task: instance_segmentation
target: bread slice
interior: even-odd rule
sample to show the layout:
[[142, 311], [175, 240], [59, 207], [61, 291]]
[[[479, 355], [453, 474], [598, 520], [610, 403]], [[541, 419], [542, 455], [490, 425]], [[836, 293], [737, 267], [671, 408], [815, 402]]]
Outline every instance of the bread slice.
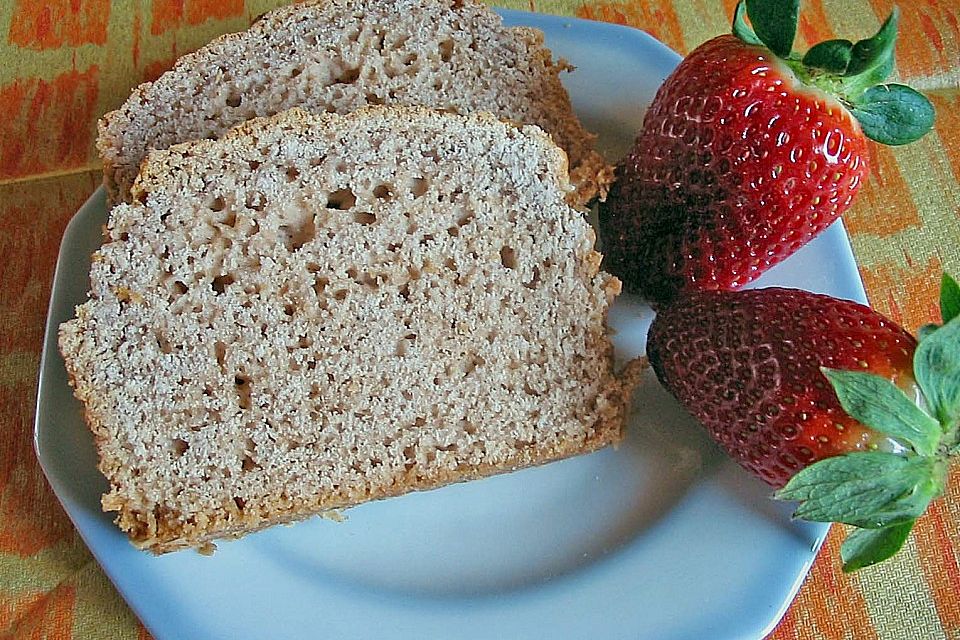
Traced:
[[607, 188], [613, 172], [593, 147], [593, 138], [577, 120], [558, 75], [569, 66], [552, 60], [539, 31], [528, 28], [507, 28], [496, 13], [475, 0], [322, 0], [281, 8], [265, 15], [245, 32], [227, 35], [180, 59], [174, 68], [154, 82], [140, 85], [120, 109], [107, 114], [100, 123], [98, 146], [104, 165], [105, 182], [111, 202], [130, 201], [130, 189], [148, 149], [164, 149], [175, 143], [218, 136], [248, 119], [298, 107], [314, 112], [346, 113], [368, 104], [418, 105], [460, 112], [489, 111], [503, 119], [539, 125], [567, 152], [575, 190], [570, 200], [581, 205]]
[[93, 256], [90, 298], [60, 330], [60, 349], [100, 451], [100, 468], [111, 484], [102, 507], [119, 513], [118, 524], [141, 547], [160, 553], [371, 500], [525, 467], [597, 449], [621, 439], [627, 397], [636, 381], [636, 366], [616, 377], [605, 317], [620, 281], [600, 270], [593, 229], [564, 199], [569, 187], [564, 154], [535, 126], [516, 127], [486, 114], [463, 116], [410, 107], [368, 107], [346, 116], [293, 111], [247, 122], [217, 141], [198, 141], [151, 153], [132, 191], [135, 202], [111, 210], [104, 246]]

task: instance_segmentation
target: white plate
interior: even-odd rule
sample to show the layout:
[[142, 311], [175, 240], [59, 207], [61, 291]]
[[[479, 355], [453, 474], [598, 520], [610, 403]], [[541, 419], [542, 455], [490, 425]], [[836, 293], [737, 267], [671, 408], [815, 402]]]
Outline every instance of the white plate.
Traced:
[[[729, 463], [649, 376], [637, 394], [628, 440], [622, 447], [517, 473], [364, 505], [349, 511], [344, 524], [318, 519], [221, 544], [213, 558], [186, 551], [157, 558], [133, 549], [98, 505], [107, 482], [96, 472], [94, 449], [56, 348], [56, 329], [86, 296], [90, 255], [98, 246], [106, 209], [101, 189], [81, 208], [66, 230], [55, 276], [41, 367], [36, 420], [36, 450], [47, 477], [88, 546], [126, 599], [157, 639], [242, 638], [759, 638], [772, 629], [794, 596], [828, 528], [789, 520], [789, 506], [771, 502], [768, 488]], [[504, 10], [506, 22], [543, 28], [549, 47], [578, 67], [565, 81], [585, 123], [600, 134], [601, 149], [613, 159], [626, 150], [659, 83], [680, 60], [675, 54], [643, 32], [611, 25]], [[865, 297], [845, 233], [839, 223], [757, 283], [795, 286], [862, 301]], [[619, 356], [642, 353], [650, 309], [623, 297], [612, 314]]]

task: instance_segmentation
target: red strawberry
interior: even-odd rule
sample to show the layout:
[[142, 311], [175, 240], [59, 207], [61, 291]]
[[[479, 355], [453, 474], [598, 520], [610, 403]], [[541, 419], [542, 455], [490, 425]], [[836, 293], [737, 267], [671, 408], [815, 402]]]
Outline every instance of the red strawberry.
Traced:
[[782, 487], [801, 468], [820, 459], [852, 451], [896, 447], [886, 435], [872, 431], [844, 413], [832, 388], [820, 372], [821, 365], [837, 369], [871, 371], [908, 390], [913, 386], [912, 357], [918, 342], [909, 334], [863, 305], [797, 290], [772, 288], [737, 292], [702, 292], [679, 297], [675, 303], [659, 310], [648, 336], [648, 357], [660, 381], [700, 421], [735, 460], [773, 486]]
[[[892, 70], [897, 18], [896, 10], [874, 37], [857, 43], [835, 40], [816, 45], [802, 58], [791, 53], [797, 22], [797, 0], [781, 2], [758, 0], [738, 4], [733, 35], [720, 36], [696, 48], [662, 85], [648, 111], [633, 150], [616, 168], [616, 181], [600, 212], [600, 233], [604, 243], [605, 269], [620, 277], [626, 289], [659, 303], [686, 289], [738, 289], [799, 249], [847, 210], [868, 173], [868, 138], [887, 144], [902, 144], [919, 138], [932, 126], [933, 108], [924, 96], [903, 85], [878, 85]], [[756, 29], [755, 35], [743, 21], [745, 6]]]
[[[928, 328], [919, 344], [910, 334], [864, 305], [798, 290], [773, 288], [733, 292], [725, 291], [687, 292], [659, 310], [648, 335], [647, 355], [659, 380], [738, 463], [776, 488], [779, 498], [802, 501], [796, 516], [810, 520], [846, 522], [865, 529], [844, 550], [848, 570], [881, 560], [874, 548], [878, 543], [892, 555], [904, 540], [914, 520], [943, 489], [948, 455], [958, 448], [960, 420], [960, 288], [945, 275], [942, 300], [944, 326]], [[868, 543], [871, 555], [850, 547]]]

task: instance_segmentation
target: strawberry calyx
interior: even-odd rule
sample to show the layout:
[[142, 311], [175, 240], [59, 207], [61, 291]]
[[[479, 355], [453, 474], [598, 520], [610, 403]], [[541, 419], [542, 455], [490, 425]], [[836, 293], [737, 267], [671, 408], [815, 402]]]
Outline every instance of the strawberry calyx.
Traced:
[[865, 135], [876, 142], [889, 145], [903, 145], [917, 140], [932, 128], [935, 113], [932, 105], [926, 97], [906, 85], [884, 82], [893, 70], [899, 11], [895, 8], [874, 36], [855, 42], [844, 39], [831, 39], [815, 45], [802, 55], [792, 51], [796, 34], [800, 0], [773, 2], [769, 0], [741, 0], [735, 10], [732, 30], [735, 36], [747, 44], [766, 47], [790, 68], [800, 82], [817, 88], [836, 98], [858, 121]]
[[923, 395], [919, 403], [887, 378], [862, 371], [820, 369], [832, 386], [844, 411], [864, 425], [903, 444], [902, 451], [862, 451], [826, 458], [798, 471], [774, 498], [800, 502], [793, 517], [818, 522], [840, 522], [856, 527], [840, 548], [844, 571], [849, 572], [887, 559], [901, 548], [917, 518], [924, 513], [929, 503], [943, 492], [950, 458], [960, 452], [960, 287], [953, 278], [944, 273], [941, 289], [942, 326], [927, 325], [913, 356], [913, 375]]

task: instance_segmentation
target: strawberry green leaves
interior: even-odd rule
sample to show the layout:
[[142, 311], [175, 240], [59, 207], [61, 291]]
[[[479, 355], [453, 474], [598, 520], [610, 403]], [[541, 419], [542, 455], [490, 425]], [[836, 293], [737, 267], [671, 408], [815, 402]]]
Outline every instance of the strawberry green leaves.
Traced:
[[942, 278], [941, 285], [940, 306], [942, 321], [945, 324], [950, 322], [960, 314], [960, 286], [950, 275], [945, 273]]
[[881, 84], [893, 71], [899, 12], [896, 7], [874, 36], [854, 43], [841, 40], [826, 41], [811, 48], [803, 60], [805, 65], [822, 69], [840, 77], [838, 83], [839, 89], [850, 110], [859, 122], [866, 136], [879, 143], [889, 145], [903, 145], [919, 139], [932, 127], [935, 115], [933, 106], [925, 96], [910, 87], [899, 84]]
[[934, 108], [928, 99], [920, 93], [908, 86], [897, 84], [873, 86], [865, 91], [848, 107], [859, 122], [865, 135], [874, 141], [891, 146], [907, 144], [920, 138], [932, 128], [935, 116]]
[[794, 517], [812, 521], [847, 523], [857, 527], [847, 538], [840, 549], [844, 572], [851, 572], [887, 559], [899, 551], [918, 517], [923, 514], [931, 501], [941, 493], [945, 482], [946, 466], [944, 462], [930, 457], [907, 457], [885, 452], [861, 452], [826, 459], [801, 471], [775, 496], [779, 499], [801, 501]]
[[843, 562], [843, 571], [849, 573], [885, 560], [897, 553], [905, 542], [915, 522], [913, 519], [908, 521], [876, 529], [856, 529], [846, 538], [841, 547], [841, 558]]
[[803, 57], [802, 63], [808, 67], [818, 68], [831, 73], [841, 74], [845, 72], [850, 63], [854, 46], [851, 41], [842, 39], [823, 41], [812, 47]]
[[732, 31], [734, 35], [747, 44], [756, 45], [761, 45], [763, 44], [753, 31], [747, 24], [745, 20], [746, 12], [746, 5], [745, 0], [740, 0], [735, 9]]
[[844, 72], [844, 76], [859, 78], [861, 86], [866, 87], [882, 82], [894, 68], [894, 54], [899, 16], [899, 11], [895, 6], [888, 18], [873, 37], [859, 41], [852, 46], [850, 62]]
[[[960, 285], [949, 274], [944, 273], [941, 280], [940, 309], [943, 324], [948, 324], [955, 318], [960, 315]], [[942, 326], [935, 323], [931, 323], [920, 327], [918, 332], [918, 336], [921, 342]]]
[[860, 93], [868, 87], [882, 82], [890, 73], [894, 66], [894, 53], [899, 13], [895, 7], [894, 10], [874, 36], [854, 43], [845, 39], [828, 40], [815, 45], [802, 57], [802, 63], [808, 67], [819, 69], [844, 78], [841, 82], [848, 97]]
[[811, 48], [803, 59], [804, 65], [821, 69], [836, 76], [840, 94], [860, 124], [866, 136], [879, 143], [890, 145], [903, 145], [919, 139], [932, 127], [935, 115], [933, 107], [927, 98], [910, 87], [898, 84], [881, 84], [893, 70], [899, 13], [896, 7], [874, 36], [854, 43], [843, 40], [826, 41]]
[[796, 34], [799, 11], [799, 0], [782, 0], [775, 2], [767, 0], [746, 0], [746, 10], [758, 38], [772, 51], [781, 58], [786, 58], [790, 55]]
[[[866, 137], [880, 143], [893, 146], [907, 144], [920, 138], [932, 128], [935, 115], [933, 106], [925, 96], [910, 87], [899, 84], [881, 84], [893, 70], [899, 11], [896, 7], [873, 37], [858, 41], [846, 50], [844, 41], [829, 41], [813, 47], [804, 59], [805, 64], [822, 68], [841, 76], [838, 83], [842, 97], [860, 124]], [[828, 50], [818, 53], [816, 49], [824, 45]], [[842, 69], [842, 56], [849, 56]], [[813, 60], [807, 60], [813, 53]]]
[[918, 454], [926, 456], [933, 455], [940, 442], [942, 433], [938, 422], [923, 411], [897, 387], [887, 379], [868, 373], [820, 368], [831, 383], [843, 408], [850, 416], [880, 432], [910, 444]]
[[954, 317], [951, 321], [926, 336], [920, 343], [914, 355], [914, 373], [934, 416], [939, 420], [944, 430], [955, 431], [960, 421], [960, 319]]
[[930, 502], [942, 492], [946, 474], [946, 463], [935, 458], [918, 456], [907, 457], [885, 452], [860, 452], [825, 459], [800, 471], [775, 497], [779, 499], [801, 501], [793, 517], [811, 521], [847, 523], [858, 527], [846, 540], [841, 549], [844, 571], [849, 572], [877, 563], [892, 556], [902, 547], [917, 517], [923, 514]]
[[960, 428], [960, 285], [946, 272], [941, 279], [940, 309], [944, 326], [928, 325], [921, 330], [921, 341], [914, 355], [914, 373], [933, 415], [938, 419], [943, 430], [950, 436], [947, 445], [953, 449], [957, 448], [960, 437], [957, 432]]
[[903, 522], [920, 516], [930, 502], [942, 489], [944, 474], [933, 457], [908, 457], [886, 452], [872, 451], [854, 453], [827, 458], [800, 471], [775, 495], [776, 499], [799, 501], [794, 517], [819, 522], [840, 522], [860, 527], [873, 529]]
[[[735, 10], [732, 31], [740, 40], [748, 44], [765, 46], [779, 57], [786, 58], [790, 56], [796, 35], [800, 0], [785, 0], [774, 2], [767, 0], [739, 0]], [[749, 17], [752, 28], [746, 22], [745, 17]]]

